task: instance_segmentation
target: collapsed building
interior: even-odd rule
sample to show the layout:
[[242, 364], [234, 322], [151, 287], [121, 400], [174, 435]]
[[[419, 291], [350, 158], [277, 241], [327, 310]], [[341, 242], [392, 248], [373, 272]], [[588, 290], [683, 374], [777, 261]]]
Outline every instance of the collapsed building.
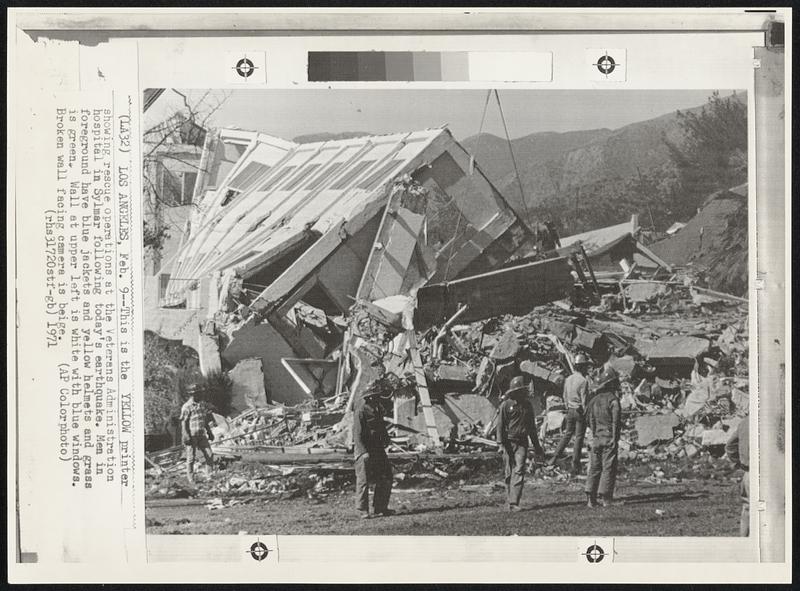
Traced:
[[[411, 296], [420, 286], [443, 283], [484, 273], [532, 252], [531, 232], [446, 128], [407, 133], [298, 144], [260, 133], [226, 129], [207, 134], [196, 183], [195, 209], [169, 272], [162, 271], [149, 301], [157, 303], [148, 328], [169, 338], [180, 338], [198, 351], [204, 374], [246, 363], [264, 384], [259, 394], [233, 404], [239, 410], [268, 402], [290, 405], [341, 396], [350, 386], [345, 352], [356, 335], [345, 317], [354, 304], [387, 301], [396, 296]], [[560, 258], [547, 289], [540, 290], [545, 302], [562, 296], [573, 282], [569, 264]]]
[[[558, 240], [544, 252], [536, 230], [519, 218], [469, 154], [446, 129], [298, 144], [260, 133], [233, 129], [211, 130], [205, 136], [190, 217], [175, 257], [151, 285], [146, 328], [168, 338], [179, 339], [198, 352], [200, 368], [206, 376], [224, 369], [233, 381], [232, 418], [219, 418], [215, 452], [234, 455], [246, 452], [269, 463], [341, 461], [350, 445], [350, 409], [365, 389], [379, 380], [393, 391], [391, 417], [394, 448], [399, 452], [452, 449], [476, 451], [496, 448], [490, 436], [502, 394], [513, 376], [524, 375], [545, 438], [559, 432], [564, 418], [562, 387], [577, 352], [589, 353], [597, 367], [611, 363], [623, 377], [623, 403], [636, 425], [625, 445], [652, 451], [670, 445], [671, 453], [696, 454], [708, 431], [720, 441], [734, 411], [740, 415], [747, 405], [745, 300], [685, 283], [674, 267], [643, 243], [637, 219]], [[178, 447], [152, 459], [163, 467], [174, 462]], [[721, 410], [715, 406], [720, 399], [737, 400]], [[708, 424], [694, 428], [699, 416]]]

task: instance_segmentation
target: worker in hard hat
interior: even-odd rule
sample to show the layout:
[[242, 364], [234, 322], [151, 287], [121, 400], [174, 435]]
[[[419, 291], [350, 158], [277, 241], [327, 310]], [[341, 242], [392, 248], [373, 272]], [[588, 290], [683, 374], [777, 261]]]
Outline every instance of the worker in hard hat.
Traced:
[[574, 435], [575, 439], [572, 456], [571, 475], [578, 475], [581, 470], [581, 458], [586, 428], [585, 411], [590, 393], [590, 385], [588, 377], [588, 373], [592, 364], [590, 359], [585, 354], [578, 354], [573, 362], [574, 372], [565, 380], [563, 397], [567, 410], [565, 421], [565, 430], [553, 456], [549, 462], [550, 466], [554, 466]]
[[618, 456], [618, 443], [621, 431], [621, 405], [619, 399], [620, 382], [617, 371], [608, 366], [599, 379], [599, 385], [595, 388], [596, 394], [589, 404], [586, 412], [587, 422], [592, 434], [590, 462], [585, 489], [588, 507], [595, 507], [597, 503], [605, 507], [612, 502], [616, 480]]
[[[389, 395], [379, 378], [368, 385], [363, 395], [354, 407], [352, 432], [354, 447], [356, 483], [356, 508], [363, 519], [369, 519], [374, 516], [388, 516], [396, 512], [388, 508], [392, 485], [392, 470], [385, 448], [391, 443], [384, 420], [382, 398]], [[369, 513], [369, 485], [375, 483], [372, 506], [373, 512]]]
[[543, 462], [544, 454], [538, 439], [534, 411], [529, 398], [529, 388], [525, 385], [521, 375], [512, 379], [499, 410], [497, 428], [497, 440], [501, 445], [504, 458], [504, 468], [508, 507], [510, 511], [519, 511], [526, 467], [529, 439], [533, 446], [535, 455]]

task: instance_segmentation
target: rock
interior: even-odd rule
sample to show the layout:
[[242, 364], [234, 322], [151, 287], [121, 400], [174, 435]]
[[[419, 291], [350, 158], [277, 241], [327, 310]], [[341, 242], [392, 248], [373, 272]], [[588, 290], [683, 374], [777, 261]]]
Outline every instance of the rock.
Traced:
[[509, 329], [505, 331], [495, 346], [490, 354], [491, 358], [499, 363], [515, 359], [520, 349], [520, 344], [516, 333]]
[[684, 448], [687, 458], [694, 458], [699, 453], [699, 449], [694, 445], [693, 444], [689, 444], [684, 447]]
[[644, 447], [659, 441], [671, 441], [674, 437], [673, 429], [681, 423], [678, 416], [673, 413], [667, 413], [669, 414], [644, 416], [637, 418], [635, 425], [637, 433], [637, 446]]

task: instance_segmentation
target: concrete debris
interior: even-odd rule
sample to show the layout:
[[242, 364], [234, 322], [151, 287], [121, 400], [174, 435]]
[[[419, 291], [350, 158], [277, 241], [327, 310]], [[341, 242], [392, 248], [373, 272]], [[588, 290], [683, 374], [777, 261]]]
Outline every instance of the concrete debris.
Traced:
[[650, 302], [656, 300], [657, 298], [668, 294], [670, 290], [668, 286], [661, 282], [638, 282], [626, 285], [624, 292], [624, 296], [628, 302]]
[[650, 362], [655, 365], [691, 365], [697, 358], [709, 351], [710, 343], [708, 339], [688, 336], [665, 336], [655, 342], [655, 344], [648, 350], [647, 357]]
[[[223, 417], [212, 446], [222, 465], [206, 480], [198, 480], [197, 487], [214, 498], [208, 508], [224, 510], [231, 495], [321, 498], [353, 486], [353, 469], [351, 431], [353, 402], [377, 379], [390, 395], [385, 413], [392, 443], [388, 452], [395, 469], [396, 486], [410, 490], [455, 481], [464, 483], [482, 470], [501, 470], [494, 429], [498, 409], [511, 378], [521, 375], [529, 389], [543, 446], [551, 454], [565, 429], [564, 379], [572, 372], [577, 354], [587, 355], [593, 364], [588, 377], [593, 384], [607, 365], [620, 375], [623, 426], [619, 446], [622, 463], [649, 482], [668, 482], [675, 478], [662, 467], [673, 460], [693, 468], [718, 456], [736, 422], [747, 414], [749, 401], [747, 310], [737, 301], [720, 297], [698, 303], [692, 283], [673, 279], [664, 282], [650, 281], [601, 284], [600, 305], [586, 306], [567, 300], [541, 305], [523, 315], [502, 314], [445, 327], [433, 324], [424, 330], [412, 329], [414, 299], [397, 295], [377, 301], [356, 300], [346, 317], [344, 346], [337, 351], [341, 373], [335, 393], [291, 407], [267, 402], [261, 359], [242, 359], [229, 373], [235, 388], [246, 390], [247, 407], [237, 416]], [[149, 498], [188, 493], [165, 483], [180, 477], [184, 465], [182, 446], [149, 454], [148, 478], [160, 485], [148, 493]], [[570, 476], [559, 466], [537, 470], [535, 479], [567, 482]], [[307, 323], [329, 327], [330, 319], [312, 308]], [[455, 304], [442, 301], [449, 313]]]
[[637, 445], [641, 447], [647, 446], [654, 442], [667, 441], [671, 441], [674, 437], [674, 428], [681, 424], [678, 416], [673, 413], [668, 414], [647, 416], [642, 416], [636, 419], [635, 426], [637, 437]]
[[520, 348], [519, 340], [516, 334], [511, 330], [506, 330], [495, 345], [490, 354], [490, 358], [500, 363], [505, 363], [515, 358], [519, 352]]
[[232, 383], [232, 396], [231, 407], [242, 413], [249, 408], [263, 408], [267, 406], [267, 396], [264, 381], [262, 358], [253, 358], [240, 361], [227, 373]]
[[702, 439], [702, 444], [704, 447], [719, 446], [724, 446], [730, 437], [730, 433], [722, 429], [708, 429], [703, 432]]

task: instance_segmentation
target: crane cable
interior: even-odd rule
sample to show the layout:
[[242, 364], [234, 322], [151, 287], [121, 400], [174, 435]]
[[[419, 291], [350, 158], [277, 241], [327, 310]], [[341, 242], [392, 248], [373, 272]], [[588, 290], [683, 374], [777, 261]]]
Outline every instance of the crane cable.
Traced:
[[524, 225], [527, 226], [531, 221], [527, 203], [516, 159], [514, 153], [503, 110], [497, 89], [494, 89], [494, 93], [496, 98], [510, 151], [515, 172], [521, 195], [523, 207], [525, 211], [526, 220]]
[[483, 109], [481, 120], [477, 137], [477, 141], [475, 146], [474, 153], [470, 158], [470, 175], [473, 172], [475, 159], [479, 152], [479, 148], [482, 137], [482, 131], [484, 124], [489, 102], [492, 92], [491, 88], [487, 93]]

